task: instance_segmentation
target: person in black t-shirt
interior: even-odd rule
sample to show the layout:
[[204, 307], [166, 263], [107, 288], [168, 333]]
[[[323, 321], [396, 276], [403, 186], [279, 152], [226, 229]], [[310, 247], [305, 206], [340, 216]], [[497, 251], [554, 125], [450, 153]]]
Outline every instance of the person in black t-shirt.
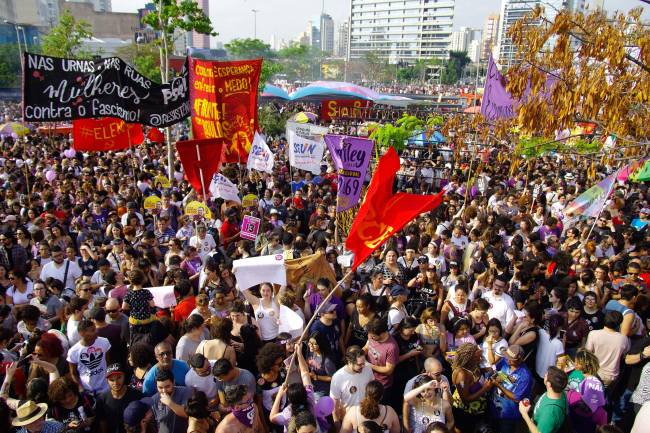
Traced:
[[126, 371], [121, 364], [116, 363], [108, 366], [106, 375], [109, 385], [109, 390], [101, 394], [97, 397], [97, 416], [100, 421], [101, 431], [112, 433], [125, 433], [124, 424], [124, 413], [129, 403], [140, 400], [143, 396], [141, 392], [127, 386], [126, 375]]

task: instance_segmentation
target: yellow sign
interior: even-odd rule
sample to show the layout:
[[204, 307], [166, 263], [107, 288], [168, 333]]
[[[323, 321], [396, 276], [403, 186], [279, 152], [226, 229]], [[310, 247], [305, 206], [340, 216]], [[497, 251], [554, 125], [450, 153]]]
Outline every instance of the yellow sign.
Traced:
[[166, 176], [159, 175], [154, 178], [154, 186], [158, 186], [159, 185], [163, 188], [170, 188], [171, 184], [169, 180]]
[[203, 217], [207, 219], [212, 219], [211, 211], [206, 205], [198, 201], [190, 201], [185, 207], [185, 214], [190, 216]]
[[148, 197], [144, 200], [144, 209], [149, 210], [153, 210], [155, 209], [162, 210], [162, 202], [160, 198], [157, 196], [153, 195]]
[[258, 197], [254, 194], [248, 194], [243, 197], [242, 202], [242, 207], [244, 208], [257, 206], [258, 202]]

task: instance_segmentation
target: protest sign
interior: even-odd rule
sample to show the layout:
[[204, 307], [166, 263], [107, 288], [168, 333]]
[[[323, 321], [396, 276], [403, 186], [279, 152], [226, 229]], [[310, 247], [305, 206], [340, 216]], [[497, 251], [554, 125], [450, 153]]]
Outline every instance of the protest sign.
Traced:
[[328, 128], [307, 124], [300, 124], [292, 122], [287, 122], [287, 133], [289, 152], [289, 159], [290, 165], [296, 168], [306, 170], [316, 174], [320, 174], [320, 165], [323, 155], [325, 146], [323, 138], [328, 131]]
[[158, 308], [164, 309], [172, 307], [177, 305], [176, 297], [174, 291], [174, 285], [170, 286], [149, 287], [145, 289], [148, 290], [152, 293], [153, 297], [154, 305]]
[[228, 178], [219, 173], [218, 173], [213, 176], [209, 189], [210, 192], [214, 198], [222, 198], [227, 201], [233, 201], [241, 204], [241, 200], [239, 197], [239, 192], [237, 186], [231, 182]]
[[208, 219], [212, 219], [211, 211], [205, 204], [198, 201], [190, 201], [185, 207], [185, 214], [189, 216], [197, 217], [199, 219], [204, 218]]
[[368, 100], [360, 100], [348, 99], [346, 100], [323, 100], [321, 104], [321, 109], [320, 118], [325, 121], [331, 121], [339, 118], [352, 119], [363, 119], [368, 117], [369, 111], [368, 109], [373, 106], [373, 102]]
[[354, 206], [358, 203], [364, 181], [374, 145], [372, 140], [362, 138], [337, 135], [326, 135], [324, 139], [332, 158], [333, 162], [338, 174], [337, 212], [342, 212]]
[[240, 234], [241, 238], [249, 240], [256, 240], [258, 232], [260, 227], [261, 221], [260, 219], [246, 214], [243, 218], [242, 223]]
[[112, 151], [121, 150], [141, 144], [144, 140], [144, 135], [140, 124], [127, 124], [122, 119], [108, 117], [97, 119], [81, 119], [73, 121], [73, 146], [76, 151]]
[[242, 199], [242, 207], [244, 208], [251, 207], [255, 207], [259, 204], [258, 198], [255, 194], [246, 194]]
[[161, 212], [162, 208], [162, 203], [161, 199], [157, 196], [155, 195], [151, 195], [144, 200], [143, 206], [145, 210], [149, 210], [153, 213], [159, 214]]
[[136, 123], [159, 127], [170, 126], [188, 117], [190, 113], [187, 71], [185, 67], [181, 76], [172, 78], [168, 84], [158, 85], [142, 75], [121, 59], [114, 57], [96, 60], [83, 60], [59, 58], [29, 53], [24, 54], [23, 108], [23, 119], [30, 122], [59, 121], [90, 118], [113, 117], [119, 118], [129, 123]]
[[272, 173], [274, 162], [274, 155], [270, 150], [267, 143], [261, 135], [256, 132], [254, 138], [248, 158], [247, 168], [263, 172]]
[[277, 254], [246, 258], [234, 261], [232, 271], [237, 281], [240, 290], [246, 290], [256, 285], [266, 282], [285, 286], [287, 281], [283, 255], [281, 254]]
[[223, 140], [225, 149], [225, 161], [230, 163], [237, 162], [246, 162], [257, 127], [257, 104], [259, 75], [261, 71], [262, 59], [220, 62], [189, 58], [190, 72], [189, 73], [193, 136], [198, 139], [210, 138]]

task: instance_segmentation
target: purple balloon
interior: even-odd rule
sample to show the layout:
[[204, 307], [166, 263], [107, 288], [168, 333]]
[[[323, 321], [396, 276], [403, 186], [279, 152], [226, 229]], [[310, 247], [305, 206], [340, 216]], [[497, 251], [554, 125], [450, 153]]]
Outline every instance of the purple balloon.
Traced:
[[66, 149], [64, 152], [64, 156], [67, 158], [74, 158], [76, 154], [76, 152], [74, 149], [70, 148], [71, 149]]
[[56, 172], [53, 170], [48, 170], [45, 175], [46, 178], [48, 182], [52, 182], [56, 177]]

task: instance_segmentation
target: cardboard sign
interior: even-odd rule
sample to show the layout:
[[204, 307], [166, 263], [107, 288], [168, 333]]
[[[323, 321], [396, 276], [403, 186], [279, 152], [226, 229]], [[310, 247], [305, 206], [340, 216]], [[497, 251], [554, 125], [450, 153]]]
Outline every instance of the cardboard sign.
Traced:
[[247, 207], [256, 207], [258, 203], [258, 197], [254, 194], [248, 194], [243, 197], [242, 202], [242, 207], [246, 208]]
[[249, 215], [245, 215], [242, 221], [242, 225], [240, 235], [241, 238], [249, 240], [255, 240], [257, 237], [261, 223], [260, 219]]
[[211, 211], [206, 205], [198, 201], [191, 201], [186, 205], [185, 210], [185, 215], [192, 216], [200, 218], [202, 217], [208, 219], [212, 219]]
[[157, 210], [159, 214], [162, 209], [162, 203], [161, 199], [157, 196], [153, 195], [148, 197], [144, 200], [144, 209], [147, 210]]

